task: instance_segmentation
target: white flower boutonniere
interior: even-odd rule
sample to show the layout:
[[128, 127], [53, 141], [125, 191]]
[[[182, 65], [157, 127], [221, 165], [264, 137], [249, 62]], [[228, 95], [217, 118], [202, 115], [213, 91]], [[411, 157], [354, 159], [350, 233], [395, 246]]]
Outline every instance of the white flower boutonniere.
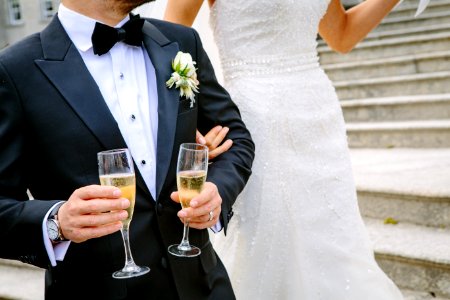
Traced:
[[191, 100], [190, 107], [192, 107], [195, 102], [195, 97], [194, 93], [198, 93], [198, 89], [199, 81], [197, 80], [197, 76], [195, 66], [196, 62], [192, 60], [191, 54], [179, 51], [176, 56], [172, 62], [172, 68], [174, 72], [171, 75], [170, 79], [166, 83], [167, 88], [172, 88], [174, 84], [176, 88], [180, 88], [180, 97], [185, 96], [186, 98]]

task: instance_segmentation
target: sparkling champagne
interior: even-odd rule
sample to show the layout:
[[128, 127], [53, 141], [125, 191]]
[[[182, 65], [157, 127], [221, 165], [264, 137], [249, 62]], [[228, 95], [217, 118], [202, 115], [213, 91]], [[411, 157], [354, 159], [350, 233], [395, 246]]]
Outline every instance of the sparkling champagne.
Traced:
[[190, 201], [201, 192], [204, 183], [206, 179], [206, 171], [201, 170], [199, 171], [182, 171], [177, 174], [177, 180], [178, 188], [180, 199], [181, 204], [184, 209], [190, 206]]
[[100, 178], [101, 185], [108, 186], [113, 186], [117, 187], [121, 190], [122, 194], [122, 198], [127, 198], [130, 202], [130, 206], [126, 209], [128, 213], [128, 218], [122, 221], [124, 226], [129, 226], [132, 218], [135, 204], [135, 196], [136, 192], [135, 179], [135, 174], [129, 174], [123, 173], [125, 174], [119, 174], [101, 175]]

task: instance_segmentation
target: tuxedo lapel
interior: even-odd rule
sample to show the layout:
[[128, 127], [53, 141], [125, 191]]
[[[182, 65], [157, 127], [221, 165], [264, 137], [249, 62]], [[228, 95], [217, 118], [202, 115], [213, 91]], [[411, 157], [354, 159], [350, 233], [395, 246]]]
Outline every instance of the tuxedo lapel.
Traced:
[[146, 21], [143, 26], [144, 42], [152, 62], [155, 68], [158, 92], [158, 125], [157, 148], [156, 156], [157, 161], [156, 178], [156, 198], [158, 199], [165, 180], [167, 175], [173, 153], [176, 126], [179, 102], [179, 92], [176, 88], [168, 89], [165, 82], [170, 78], [172, 71], [171, 63], [179, 50], [178, 44], [170, 42], [157, 28], [148, 21]]
[[[64, 98], [103, 146], [106, 149], [126, 148], [127, 146], [123, 138], [116, 122], [104, 100], [102, 95], [95, 81], [86, 67], [78, 51], [67, 35], [57, 17], [55, 17], [48, 27], [41, 32], [41, 39], [44, 55], [44, 59], [35, 61], [36, 64], [58, 90]], [[149, 191], [137, 168], [136, 169], [137, 185], [150, 195]]]
[[119, 147], [126, 147], [116, 122], [108, 108], [97, 85], [85, 65], [78, 51], [67, 35], [58, 19], [54, 18], [47, 28], [41, 32], [41, 38], [44, 55], [44, 60], [35, 60], [36, 64], [58, 90], [64, 98], [106, 149], [111, 149]]

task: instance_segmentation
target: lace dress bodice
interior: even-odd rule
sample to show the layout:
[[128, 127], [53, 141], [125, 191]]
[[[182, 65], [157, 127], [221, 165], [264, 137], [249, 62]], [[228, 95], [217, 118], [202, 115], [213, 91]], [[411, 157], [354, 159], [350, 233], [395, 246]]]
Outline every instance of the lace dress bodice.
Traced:
[[225, 78], [239, 74], [246, 70], [254, 73], [246, 72], [246, 76], [261, 73], [272, 73], [293, 71], [317, 64], [317, 41], [318, 25], [328, 6], [330, 0], [271, 0], [267, 1], [255, 0], [216, 0], [210, 15], [210, 22], [218, 48]]

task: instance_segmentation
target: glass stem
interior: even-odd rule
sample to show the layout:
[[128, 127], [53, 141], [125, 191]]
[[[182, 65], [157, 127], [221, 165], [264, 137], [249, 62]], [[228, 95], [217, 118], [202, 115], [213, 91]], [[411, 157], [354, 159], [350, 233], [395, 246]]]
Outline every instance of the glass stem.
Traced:
[[125, 264], [124, 269], [128, 268], [126, 267], [134, 266], [135, 264], [131, 253], [129, 237], [129, 225], [124, 225], [121, 230], [122, 237], [123, 237], [125, 252]]
[[185, 221], [184, 224], [183, 237], [181, 242], [178, 248], [182, 250], [187, 250], [191, 249], [191, 247], [189, 243], [189, 221]]

